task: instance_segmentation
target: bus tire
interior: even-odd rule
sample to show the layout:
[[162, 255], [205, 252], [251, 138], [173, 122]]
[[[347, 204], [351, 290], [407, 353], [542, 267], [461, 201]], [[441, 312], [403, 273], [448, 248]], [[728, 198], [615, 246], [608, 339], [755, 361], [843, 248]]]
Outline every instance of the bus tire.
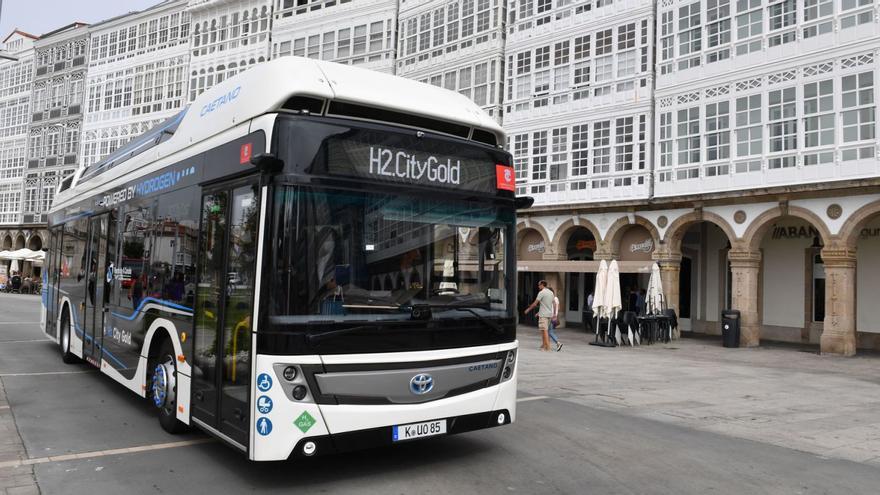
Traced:
[[62, 361], [67, 364], [73, 364], [78, 362], [79, 360], [75, 355], [70, 352], [71, 334], [70, 321], [69, 312], [65, 309], [62, 315], [60, 332], [59, 345]]
[[178, 375], [174, 351], [170, 340], [164, 339], [160, 346], [151, 370], [150, 380], [149, 397], [152, 403], [158, 410], [158, 419], [162, 428], [169, 433], [178, 434], [187, 431], [187, 425], [176, 418], [177, 406], [177, 379]]

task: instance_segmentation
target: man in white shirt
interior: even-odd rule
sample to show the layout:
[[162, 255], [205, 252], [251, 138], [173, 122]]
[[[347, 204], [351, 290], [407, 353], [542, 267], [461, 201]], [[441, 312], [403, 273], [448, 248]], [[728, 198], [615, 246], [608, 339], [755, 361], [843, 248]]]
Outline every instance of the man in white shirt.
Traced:
[[525, 309], [524, 314], [528, 314], [538, 305], [538, 327], [542, 334], [542, 342], [541, 351], [550, 351], [550, 343], [548, 333], [550, 322], [553, 315], [553, 304], [554, 296], [553, 292], [548, 289], [546, 281], [542, 280], [537, 283], [539, 291], [535, 300], [530, 306]]

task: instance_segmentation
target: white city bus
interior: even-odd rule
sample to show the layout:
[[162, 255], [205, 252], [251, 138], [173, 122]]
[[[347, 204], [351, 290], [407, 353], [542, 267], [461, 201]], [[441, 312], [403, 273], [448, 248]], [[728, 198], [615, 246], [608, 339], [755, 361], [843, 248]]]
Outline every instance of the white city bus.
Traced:
[[64, 362], [86, 361], [156, 406], [161, 427], [176, 433], [192, 424], [243, 451], [251, 461], [281, 460], [510, 424], [515, 415], [517, 341], [515, 333], [515, 205], [513, 172], [501, 128], [465, 96], [417, 82], [337, 64], [288, 57], [254, 67], [204, 92], [183, 112], [95, 164], [81, 169], [61, 184], [50, 216], [43, 317], [45, 333], [58, 342]]

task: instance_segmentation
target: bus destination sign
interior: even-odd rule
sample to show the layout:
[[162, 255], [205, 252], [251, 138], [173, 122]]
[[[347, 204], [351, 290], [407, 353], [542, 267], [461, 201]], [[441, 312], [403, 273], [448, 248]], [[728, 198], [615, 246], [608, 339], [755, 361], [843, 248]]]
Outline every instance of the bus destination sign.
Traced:
[[333, 136], [325, 141], [327, 155], [327, 172], [333, 175], [352, 176], [374, 181], [420, 185], [490, 193], [495, 194], [498, 190], [496, 183], [496, 162], [483, 150], [454, 149], [454, 145], [447, 142], [423, 140], [390, 139], [364, 140], [358, 138]]
[[394, 150], [378, 146], [369, 146], [369, 174], [387, 177], [391, 177], [418, 182], [425, 182], [433, 184], [454, 185], [460, 185], [461, 165], [461, 160], [450, 158], [441, 159], [431, 155], [423, 155], [420, 160], [418, 154], [399, 150]]

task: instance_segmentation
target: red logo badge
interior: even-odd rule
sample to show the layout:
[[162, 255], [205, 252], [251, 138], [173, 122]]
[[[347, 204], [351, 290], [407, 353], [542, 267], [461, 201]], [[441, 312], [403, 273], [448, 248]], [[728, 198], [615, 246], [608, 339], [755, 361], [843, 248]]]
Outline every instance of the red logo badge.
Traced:
[[246, 143], [241, 146], [240, 151], [240, 164], [244, 164], [249, 163], [252, 155], [252, 143]]
[[513, 167], [500, 164], [496, 164], [496, 185], [497, 189], [511, 191], [515, 191], [515, 175]]

